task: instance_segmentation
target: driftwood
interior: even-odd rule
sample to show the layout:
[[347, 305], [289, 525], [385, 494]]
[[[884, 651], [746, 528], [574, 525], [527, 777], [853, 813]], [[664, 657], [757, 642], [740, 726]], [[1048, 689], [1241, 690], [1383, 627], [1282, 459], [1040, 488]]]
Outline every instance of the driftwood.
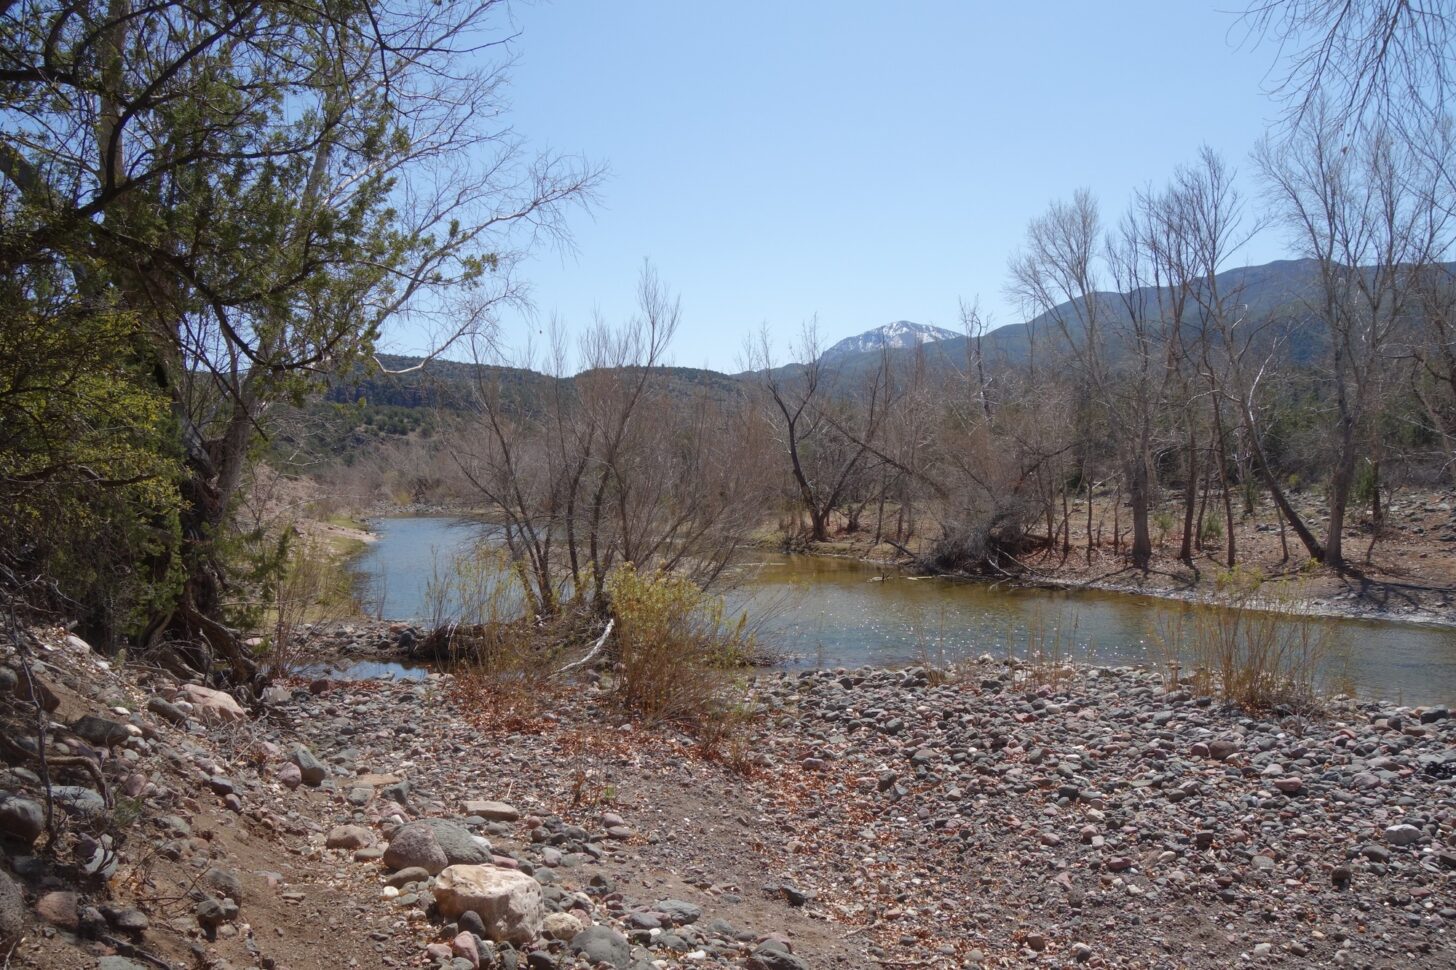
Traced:
[[602, 651], [614, 627], [615, 618], [609, 620], [604, 630], [593, 646], [585, 656], [560, 668], [557, 673], [564, 674], [576, 669], [588, 666]]

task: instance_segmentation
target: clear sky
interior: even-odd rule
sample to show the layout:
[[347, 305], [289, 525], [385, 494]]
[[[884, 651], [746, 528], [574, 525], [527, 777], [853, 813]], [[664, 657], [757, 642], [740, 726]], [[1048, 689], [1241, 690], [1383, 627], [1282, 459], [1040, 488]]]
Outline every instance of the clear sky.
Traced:
[[[743, 340], [765, 322], [786, 341], [813, 314], [827, 342], [900, 318], [958, 329], [957, 301], [978, 297], [999, 325], [1022, 318], [1004, 292], [1008, 257], [1047, 203], [1085, 185], [1098, 196], [1109, 221], [1120, 213], [1135, 187], [1162, 183], [1206, 141], [1225, 155], [1253, 188], [1248, 153], [1279, 109], [1264, 93], [1276, 52], [1246, 44], [1230, 0], [1011, 3], [706, 0], [558, 0], [512, 5], [520, 35], [509, 94], [512, 124], [534, 145], [583, 154], [611, 169], [594, 213], [572, 217], [575, 252], [544, 251], [522, 267], [535, 303], [535, 318], [511, 313], [502, 318], [503, 343], [515, 346], [553, 312], [579, 328], [598, 310], [611, 321], [630, 316], [644, 258], [682, 298], [685, 319], [671, 353], [675, 364], [735, 370]], [[1277, 238], [1261, 238], [1238, 261], [1257, 264], [1285, 255]]]

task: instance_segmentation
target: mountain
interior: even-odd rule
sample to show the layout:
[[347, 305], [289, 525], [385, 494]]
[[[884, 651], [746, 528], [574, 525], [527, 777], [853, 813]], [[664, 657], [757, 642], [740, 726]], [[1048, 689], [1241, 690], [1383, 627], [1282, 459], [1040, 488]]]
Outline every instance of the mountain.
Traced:
[[[1319, 355], [1325, 337], [1311, 308], [1318, 293], [1318, 264], [1312, 260], [1278, 260], [1264, 265], [1230, 268], [1217, 276], [1220, 289], [1250, 321], [1257, 321], [1265, 344], [1279, 344], [1285, 357], [1304, 365]], [[1073, 320], [1078, 317], [1072, 304], [1067, 302], [1026, 322], [1004, 325], [983, 335], [981, 349], [989, 368], [1024, 365], [1035, 346], [1035, 354], [1055, 353], [1063, 343], [1058, 318]], [[966, 335], [943, 332], [946, 337], [926, 346], [924, 362], [933, 374], [948, 369], [964, 371], [972, 354]], [[837, 377], [852, 386], [881, 365], [881, 351], [877, 349], [846, 352], [833, 360]], [[1098, 292], [1091, 298], [1099, 304], [1101, 317], [1110, 333], [1124, 329], [1128, 317], [1127, 300], [1113, 292]], [[1149, 287], [1134, 292], [1132, 300], [1151, 312], [1157, 305], [1159, 290]], [[890, 352], [898, 367], [908, 363], [909, 350], [895, 349]], [[1189, 310], [1192, 318], [1184, 323], [1195, 332], [1199, 325], [1196, 310]], [[1116, 338], [1110, 338], [1109, 352], [1117, 354]], [[795, 365], [780, 368], [787, 375]]]
[[958, 334], [939, 327], [900, 320], [839, 341], [821, 353], [821, 360], [832, 361], [859, 354], [878, 352], [885, 348], [896, 350], [908, 349], [917, 345], [957, 338]]

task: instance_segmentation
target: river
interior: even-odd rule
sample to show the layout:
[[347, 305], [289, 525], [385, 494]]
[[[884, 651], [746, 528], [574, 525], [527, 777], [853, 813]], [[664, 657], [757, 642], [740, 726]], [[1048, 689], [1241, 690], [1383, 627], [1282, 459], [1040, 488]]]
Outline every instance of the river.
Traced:
[[[1026, 656], [1029, 646], [1054, 646], [1065, 659], [1103, 664], [1162, 665], [1158, 631], [1189, 617], [1193, 608], [1176, 601], [1118, 593], [1012, 588], [948, 579], [916, 579], [855, 561], [756, 552], [726, 597], [732, 611], [747, 611], [760, 628], [764, 646], [794, 666], [894, 665], [910, 662], [942, 662], [981, 654]], [[1399, 622], [1322, 618], [1308, 621], [1328, 632], [1331, 656], [1338, 658], [1339, 676], [1363, 695], [1411, 704], [1456, 702], [1456, 629]], [[377, 520], [372, 527], [380, 536], [357, 561], [370, 611], [386, 617], [429, 621], [437, 611], [428, 600], [429, 579], [490, 528], [446, 517], [397, 517]]]

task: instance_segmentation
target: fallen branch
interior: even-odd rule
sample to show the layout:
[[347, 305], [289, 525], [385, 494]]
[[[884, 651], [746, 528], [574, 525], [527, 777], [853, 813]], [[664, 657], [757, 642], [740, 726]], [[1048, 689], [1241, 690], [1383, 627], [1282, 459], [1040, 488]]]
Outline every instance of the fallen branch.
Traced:
[[172, 964], [133, 944], [110, 935], [102, 934], [100, 940], [124, 956], [134, 960], [139, 960], [164, 970], [174, 970]]
[[602, 633], [588, 653], [580, 659], [564, 666], [557, 671], [559, 675], [587, 665], [599, 655], [614, 627], [615, 619], [609, 619], [608, 623]]

